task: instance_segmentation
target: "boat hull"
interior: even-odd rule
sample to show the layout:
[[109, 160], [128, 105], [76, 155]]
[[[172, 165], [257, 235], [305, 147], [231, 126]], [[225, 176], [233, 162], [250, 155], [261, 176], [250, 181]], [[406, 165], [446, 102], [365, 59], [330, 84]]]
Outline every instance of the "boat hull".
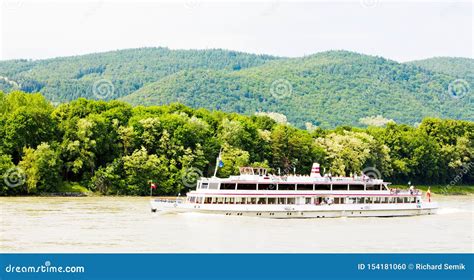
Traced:
[[153, 212], [166, 213], [177, 213], [192, 212], [212, 214], [219, 214], [229, 216], [242, 216], [268, 218], [326, 218], [349, 217], [388, 217], [407, 216], [428, 215], [435, 214], [438, 207], [437, 203], [432, 202], [419, 204], [355, 204], [350, 205], [342, 204], [324, 205], [320, 206], [314, 205], [214, 205], [165, 202], [159, 202], [151, 201], [151, 207]]

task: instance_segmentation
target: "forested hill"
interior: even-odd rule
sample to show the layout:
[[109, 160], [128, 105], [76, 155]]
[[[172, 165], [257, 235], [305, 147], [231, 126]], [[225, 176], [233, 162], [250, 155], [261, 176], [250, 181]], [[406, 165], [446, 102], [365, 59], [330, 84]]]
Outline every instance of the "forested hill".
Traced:
[[249, 67], [260, 65], [269, 60], [276, 59], [272, 56], [248, 54], [239, 52], [216, 49], [210, 50], [171, 50], [167, 48], [142, 48], [115, 51], [78, 56], [57, 58], [33, 61], [29, 60], [22, 60], [0, 61], [0, 90], [9, 91], [13, 88], [29, 92], [40, 92], [46, 97], [54, 102], [70, 101], [82, 97], [93, 99], [97, 99], [93, 92], [92, 87], [95, 82], [102, 79], [110, 80], [115, 89], [103, 99], [114, 99], [132, 93], [144, 85], [181, 70], [198, 68], [203, 69], [224, 69], [230, 71], [234, 71]]
[[418, 66], [431, 71], [442, 73], [461, 79], [464, 79], [468, 81], [472, 84], [474, 83], [474, 59], [467, 58], [451, 57], [436, 57], [427, 59], [408, 62], [408, 64]]
[[330, 51], [306, 57], [271, 61], [259, 66], [237, 71], [189, 70], [176, 73], [146, 86], [134, 93], [122, 99], [127, 102], [146, 105], [180, 102], [193, 107], [202, 107], [246, 114], [252, 114], [259, 111], [281, 113], [287, 116], [289, 122], [301, 128], [307, 123], [323, 127], [332, 127], [340, 125], [351, 125], [360, 126], [365, 118], [380, 115], [387, 120], [392, 119], [397, 122], [413, 124], [428, 116], [472, 120], [474, 108], [472, 102], [468, 102], [472, 95], [467, 94], [454, 97], [448, 90], [450, 83], [456, 79], [452, 76], [431, 71], [407, 64], [402, 64], [382, 58], [343, 51]]
[[[473, 59], [447, 59], [453, 63], [434, 63], [445, 58], [407, 63], [400, 63], [382, 58], [345, 51], [329, 51], [299, 58], [284, 58], [222, 50], [171, 50], [164, 48], [145, 48], [35, 61], [20, 60], [0, 62], [0, 90], [7, 92], [18, 88], [27, 92], [39, 92], [55, 103], [73, 100], [79, 97], [94, 99], [120, 99], [135, 105], [158, 105], [179, 102], [192, 107], [253, 115], [257, 112], [273, 112], [285, 115], [290, 123], [298, 127], [317, 126], [328, 128], [343, 125], [364, 126], [368, 124], [384, 124], [391, 120], [412, 125], [418, 123], [425, 117], [438, 117], [474, 121], [474, 114], [472, 69]], [[105, 81], [105, 94], [94, 94], [95, 84]]]

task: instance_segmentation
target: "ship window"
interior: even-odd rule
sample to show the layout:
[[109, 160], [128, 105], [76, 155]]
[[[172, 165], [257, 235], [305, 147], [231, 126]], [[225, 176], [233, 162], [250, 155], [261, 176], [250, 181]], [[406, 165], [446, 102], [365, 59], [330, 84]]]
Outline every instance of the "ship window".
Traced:
[[311, 199], [312, 198], [309, 197], [305, 198], [305, 204], [311, 204]]
[[196, 198], [194, 196], [190, 197], [190, 200], [188, 200], [192, 203], [194, 203]]
[[330, 190], [330, 185], [320, 185], [316, 184], [315, 186], [315, 190]]
[[278, 190], [284, 190], [282, 191], [291, 190], [295, 190], [295, 184], [278, 184]]
[[397, 203], [403, 203], [403, 198], [401, 197], [397, 197]]
[[348, 189], [348, 185], [333, 185], [332, 188], [332, 190], [339, 191], [347, 191]]
[[298, 184], [297, 186], [297, 190], [301, 190], [306, 191], [311, 190], [312, 192], [313, 188], [313, 184]]
[[222, 198], [224, 197], [217, 197], [216, 199], [216, 203], [219, 204], [223, 204], [224, 199]]
[[240, 183], [237, 185], [237, 189], [240, 190], [256, 190], [256, 184], [240, 184]]
[[366, 188], [366, 190], [370, 191], [375, 190], [384, 190], [381, 187], [384, 185], [367, 185]]
[[230, 190], [234, 190], [236, 185], [235, 183], [221, 183], [220, 188], [221, 189]]
[[295, 198], [287, 198], [287, 204], [295, 204]]
[[234, 198], [232, 197], [228, 197], [224, 199], [224, 203], [227, 204], [234, 204]]
[[208, 187], [208, 183], [202, 183], [200, 187], [202, 189], [207, 189]]
[[364, 189], [364, 185], [360, 185], [359, 184], [355, 185], [349, 185], [349, 190], [359, 191], [363, 191]]
[[268, 204], [276, 204], [276, 198], [268, 198]]
[[212, 198], [210, 197], [205, 197], [204, 202], [206, 204], [211, 204], [212, 202]]
[[256, 204], [257, 200], [255, 197], [251, 197], [250, 200], [249, 204]]
[[245, 197], [238, 197], [234, 200], [236, 200], [236, 204], [245, 204]]
[[266, 198], [258, 198], [258, 204], [266, 204]]
[[258, 184], [258, 190], [276, 190], [276, 184]]
[[219, 183], [209, 183], [209, 187], [207, 188], [212, 189], [218, 189], [219, 185]]
[[286, 198], [278, 198], [278, 204], [286, 204]]

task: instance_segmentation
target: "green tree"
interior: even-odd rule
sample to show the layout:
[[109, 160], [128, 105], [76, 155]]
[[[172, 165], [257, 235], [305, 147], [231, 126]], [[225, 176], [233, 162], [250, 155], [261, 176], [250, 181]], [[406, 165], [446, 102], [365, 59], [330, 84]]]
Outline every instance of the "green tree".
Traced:
[[168, 171], [168, 167], [163, 164], [163, 159], [153, 154], [150, 155], [144, 147], [134, 151], [131, 155], [122, 157], [123, 165], [123, 169], [126, 188], [123, 193], [134, 195], [147, 195], [149, 192], [149, 181], [159, 182], [159, 186], [158, 193], [165, 194], [172, 188], [165, 179], [165, 175]]
[[224, 144], [222, 149], [222, 153], [221, 158], [224, 164], [223, 167], [218, 169], [218, 173], [220, 177], [227, 177], [231, 175], [235, 175], [239, 174], [239, 167], [249, 166], [249, 158], [250, 156], [248, 152], [231, 146], [228, 144]]
[[59, 157], [59, 154], [48, 143], [41, 143], [36, 149], [28, 148], [24, 148], [24, 155], [18, 166], [25, 171], [26, 177], [27, 193], [56, 192], [61, 184], [61, 172], [62, 162]]

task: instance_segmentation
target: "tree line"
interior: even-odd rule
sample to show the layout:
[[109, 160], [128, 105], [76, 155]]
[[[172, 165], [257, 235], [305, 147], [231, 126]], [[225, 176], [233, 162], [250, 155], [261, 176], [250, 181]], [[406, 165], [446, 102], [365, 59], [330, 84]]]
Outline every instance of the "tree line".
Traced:
[[405, 184], [409, 181], [419, 184], [447, 184], [455, 180], [460, 184], [473, 184], [474, 173], [472, 169], [474, 128], [474, 122], [447, 119], [425, 118], [417, 127], [389, 122], [383, 127], [356, 128], [345, 126], [325, 130], [318, 127], [309, 127], [305, 130], [293, 127], [271, 114], [260, 114], [249, 116], [202, 109], [193, 109], [177, 103], [160, 106], [133, 106], [119, 101], [97, 101], [80, 99], [54, 106], [40, 94], [28, 94], [17, 90], [7, 94], [0, 92], [0, 174], [4, 175], [0, 183], [0, 195], [10, 195], [52, 193], [61, 191], [64, 185], [73, 182], [95, 192], [110, 195], [148, 195], [151, 180], [158, 185], [155, 195], [176, 195], [192, 188], [198, 176], [212, 176], [219, 151], [222, 155], [223, 167], [218, 170], [218, 177], [224, 177], [238, 173], [238, 166], [256, 166], [269, 168], [270, 172], [309, 174], [313, 162], [319, 162], [324, 170], [334, 176], [341, 175], [359, 174], [365, 170], [375, 170], [378, 175], [391, 182]]

